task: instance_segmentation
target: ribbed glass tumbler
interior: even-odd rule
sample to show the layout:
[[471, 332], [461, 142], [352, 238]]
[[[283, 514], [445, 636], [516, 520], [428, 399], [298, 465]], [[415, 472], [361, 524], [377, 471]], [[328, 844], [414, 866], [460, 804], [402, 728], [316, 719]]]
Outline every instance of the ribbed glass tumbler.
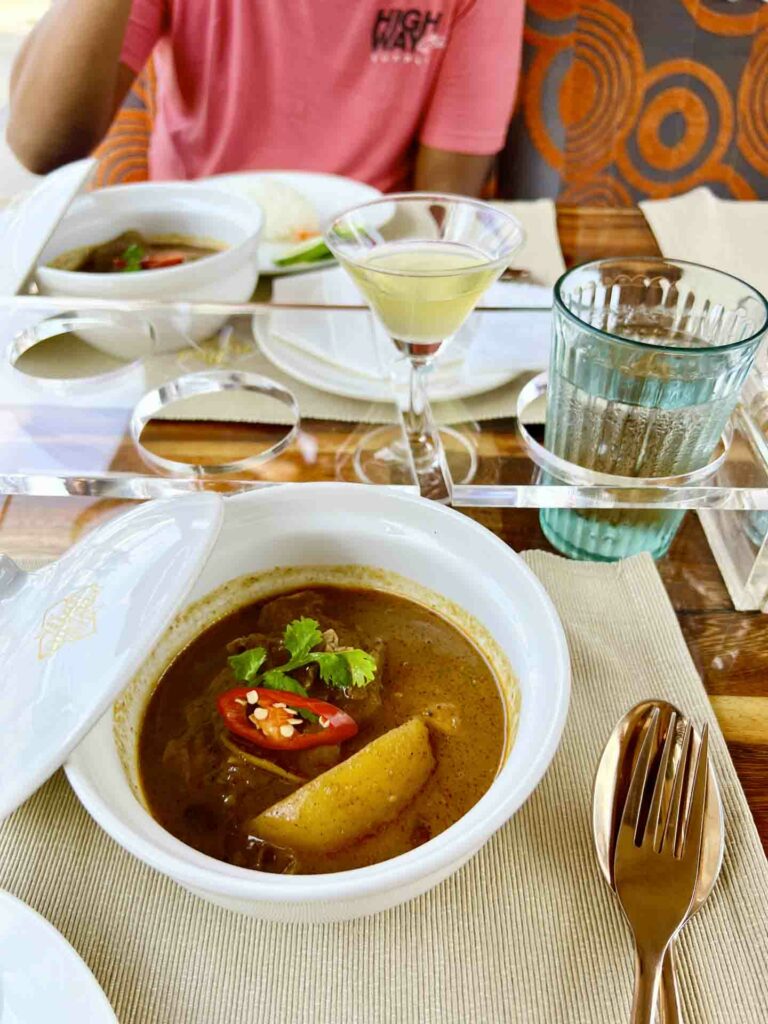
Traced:
[[[709, 464], [768, 325], [768, 304], [760, 293], [737, 278], [710, 268], [671, 259], [614, 258], [586, 264], [569, 271], [556, 283], [545, 439], [546, 449], [568, 462], [603, 474], [641, 478], [678, 477]], [[541, 525], [549, 541], [560, 551], [574, 558], [610, 561], [648, 550], [656, 559], [666, 553], [685, 512], [674, 507], [630, 510], [548, 509], [541, 512]]]

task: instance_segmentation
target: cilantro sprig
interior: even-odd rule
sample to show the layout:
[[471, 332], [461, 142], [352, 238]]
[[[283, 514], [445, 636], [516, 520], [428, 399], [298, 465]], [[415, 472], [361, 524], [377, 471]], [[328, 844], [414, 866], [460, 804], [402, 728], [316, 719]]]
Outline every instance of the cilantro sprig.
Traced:
[[323, 635], [316, 620], [304, 617], [293, 621], [286, 626], [283, 637], [283, 644], [290, 657], [283, 665], [261, 671], [268, 656], [265, 648], [257, 647], [229, 657], [228, 662], [237, 680], [259, 687], [289, 692], [307, 697], [307, 690], [289, 674], [311, 663], [317, 664], [321, 680], [328, 686], [341, 689], [364, 687], [374, 679], [377, 665], [374, 656], [360, 649], [354, 649], [326, 652], [313, 650], [323, 642]]
[[141, 245], [134, 243], [126, 247], [121, 258], [123, 262], [123, 272], [135, 272], [142, 270], [142, 261], [144, 258], [144, 250]]

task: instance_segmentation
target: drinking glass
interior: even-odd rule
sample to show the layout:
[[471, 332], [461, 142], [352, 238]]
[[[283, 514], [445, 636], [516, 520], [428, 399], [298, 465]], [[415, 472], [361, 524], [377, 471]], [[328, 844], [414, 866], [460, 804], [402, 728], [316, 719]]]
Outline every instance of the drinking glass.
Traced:
[[[422, 193], [392, 194], [354, 207], [337, 217], [326, 230], [326, 244], [355, 282], [399, 352], [409, 360], [409, 393], [404, 415], [410, 452], [404, 450], [398, 428], [384, 427], [370, 433], [355, 461], [360, 476], [370, 483], [390, 483], [394, 463], [413, 463], [419, 478], [440, 471], [440, 448], [428, 415], [426, 375], [434, 359], [461, 327], [487, 288], [501, 275], [525, 237], [518, 220], [485, 203], [457, 196]], [[463, 435], [454, 432], [444, 450], [458, 455]]]
[[[573, 464], [605, 474], [642, 478], [676, 477], [706, 466], [717, 446], [768, 325], [768, 304], [759, 292], [741, 280], [717, 270], [673, 259], [613, 259], [592, 262], [567, 272], [555, 286], [545, 445], [549, 451]], [[550, 508], [540, 513], [541, 528], [554, 547], [573, 558], [612, 561], [646, 550], [658, 559], [667, 550], [685, 513], [674, 509], [600, 511]]]

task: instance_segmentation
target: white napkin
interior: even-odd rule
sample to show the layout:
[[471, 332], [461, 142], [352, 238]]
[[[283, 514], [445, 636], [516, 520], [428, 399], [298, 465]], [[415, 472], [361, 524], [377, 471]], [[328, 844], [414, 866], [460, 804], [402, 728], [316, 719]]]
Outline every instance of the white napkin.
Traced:
[[717, 268], [739, 277], [768, 295], [768, 262], [765, 257], [768, 246], [768, 202], [729, 200], [716, 197], [708, 188], [701, 187], [680, 196], [669, 199], [643, 201], [640, 205], [664, 256], [688, 260]]
[[554, 285], [556, 281], [565, 271], [565, 265], [560, 246], [555, 203], [549, 199], [519, 201], [498, 201], [491, 204], [517, 218], [523, 226], [526, 238], [523, 245], [512, 261], [512, 266], [525, 269], [530, 273], [532, 281], [541, 285]]
[[[439, 359], [435, 372], [455, 372], [459, 364], [465, 364], [467, 372], [480, 374], [543, 368], [547, 363], [550, 340], [550, 314], [552, 288], [516, 282], [498, 282], [489, 289], [478, 307], [479, 311], [468, 320]], [[316, 357], [364, 377], [378, 379], [392, 373], [395, 363], [401, 358], [378, 321], [369, 310], [307, 311], [296, 309], [267, 312], [270, 333], [279, 340], [306, 351]], [[358, 305], [365, 301], [351, 278], [338, 266], [297, 276], [277, 278], [273, 285], [273, 300], [280, 303]], [[516, 314], [482, 313], [486, 305], [520, 309]]]

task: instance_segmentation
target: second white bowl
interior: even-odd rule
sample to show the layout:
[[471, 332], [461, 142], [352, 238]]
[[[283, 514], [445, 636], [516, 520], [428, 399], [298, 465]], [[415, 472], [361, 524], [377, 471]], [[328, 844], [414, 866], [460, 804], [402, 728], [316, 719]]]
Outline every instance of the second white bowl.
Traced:
[[[39, 290], [46, 295], [118, 300], [144, 300], [160, 302], [248, 302], [258, 281], [258, 248], [264, 217], [257, 203], [211, 186], [184, 182], [163, 182], [127, 185], [96, 191], [75, 201], [42, 254], [36, 275]], [[77, 247], [105, 242], [130, 229], [150, 236], [179, 235], [212, 240], [227, 246], [222, 251], [203, 259], [171, 268], [134, 273], [93, 274], [50, 268], [49, 261]], [[188, 317], [175, 315], [150, 317], [157, 336], [156, 351], [168, 351], [196, 343], [213, 334], [222, 323], [222, 317]], [[121, 331], [118, 324], [113, 332], [90, 332], [86, 341], [119, 358], [131, 358], [145, 352], [132, 350], [137, 345], [136, 332]]]

